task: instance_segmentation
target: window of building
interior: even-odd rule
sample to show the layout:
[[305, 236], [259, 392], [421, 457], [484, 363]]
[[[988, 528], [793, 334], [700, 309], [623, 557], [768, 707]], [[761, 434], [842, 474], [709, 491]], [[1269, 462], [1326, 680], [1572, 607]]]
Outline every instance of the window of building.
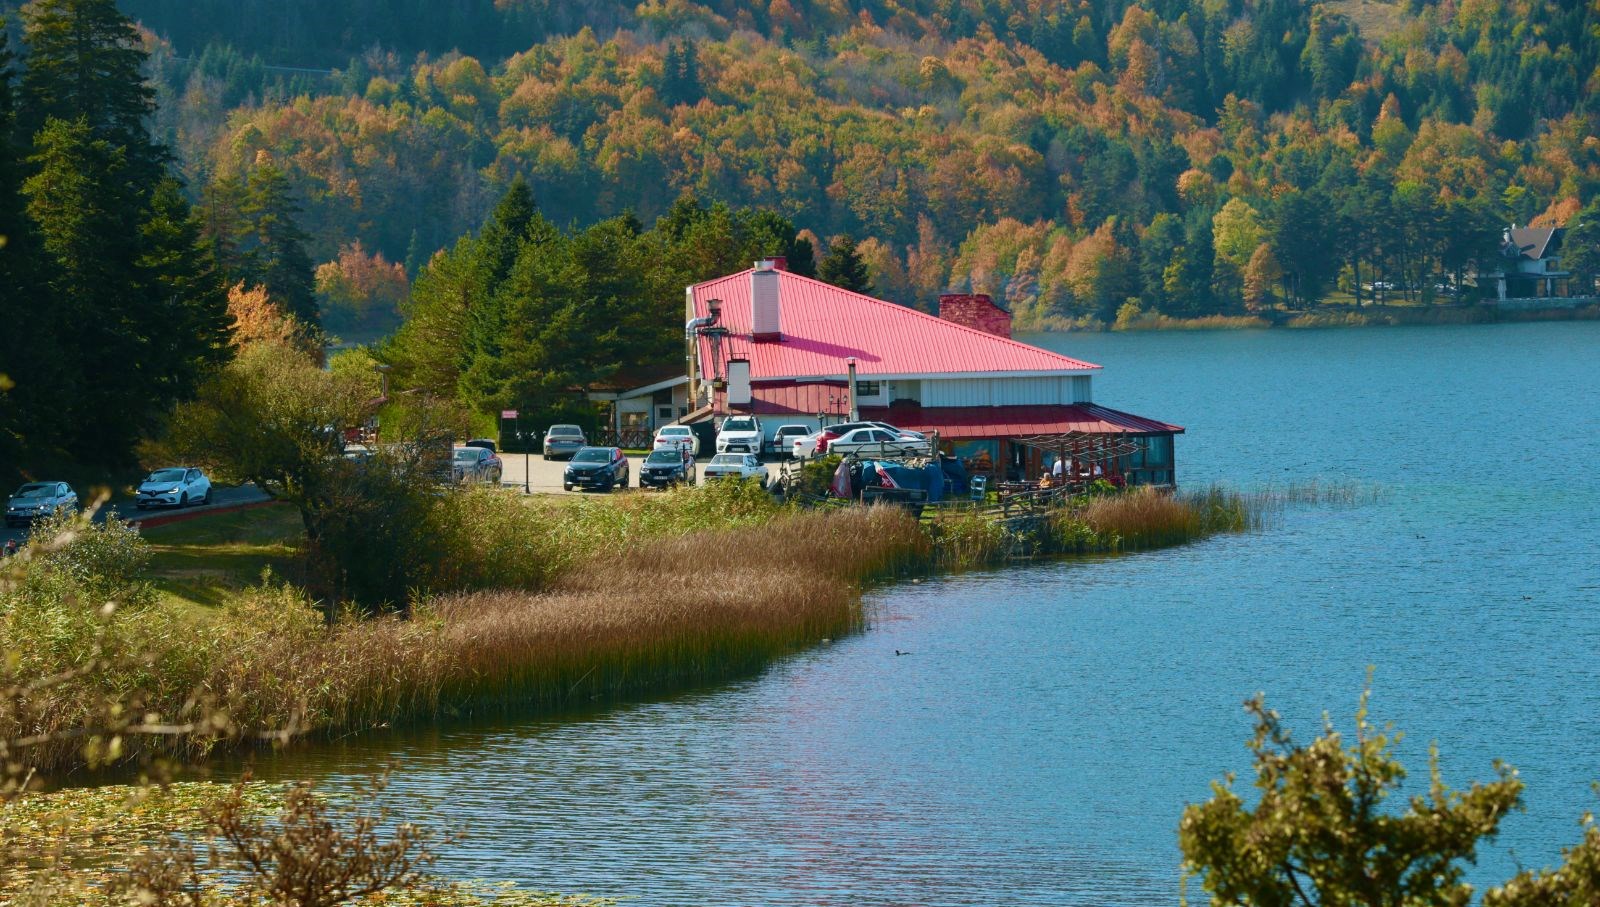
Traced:
[[858, 398], [875, 398], [882, 395], [882, 384], [878, 381], [862, 381], [858, 380], [856, 384], [856, 394]]

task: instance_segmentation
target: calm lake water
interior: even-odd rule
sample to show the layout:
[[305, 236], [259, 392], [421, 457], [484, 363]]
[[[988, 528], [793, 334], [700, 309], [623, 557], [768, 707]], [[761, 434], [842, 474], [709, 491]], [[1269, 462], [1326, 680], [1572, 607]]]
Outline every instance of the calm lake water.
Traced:
[[876, 614], [870, 631], [793, 658], [748, 681], [585, 716], [374, 737], [277, 756], [265, 774], [317, 777], [337, 785], [399, 759], [394, 789], [408, 815], [469, 830], [441, 866], [456, 876], [515, 880], [536, 889], [632, 896], [642, 905], [1173, 905], [1178, 893], [1177, 817], [1226, 771], [1249, 772], [1243, 698], [1259, 690], [1308, 738], [1326, 712], [1347, 729], [1369, 665], [1375, 667], [1373, 715], [1406, 731], [1402, 752], [1425, 790], [1427, 742], [1437, 741], [1448, 782], [1490, 778], [1496, 757], [1516, 765], [1527, 784], [1527, 812], [1513, 816], [1472, 875], [1481, 884], [1557, 860], [1561, 845], [1576, 843], [1600, 765], [1600, 323], [1562, 323], [1444, 328], [1050, 336], [1029, 339], [1106, 366], [1095, 387], [1099, 402], [1188, 426], [1177, 447], [1181, 482], [1245, 485], [1315, 479], [1377, 483], [1385, 492], [1375, 504], [1292, 510], [1271, 530], [1154, 553], [971, 574], [882, 589], [869, 597]]

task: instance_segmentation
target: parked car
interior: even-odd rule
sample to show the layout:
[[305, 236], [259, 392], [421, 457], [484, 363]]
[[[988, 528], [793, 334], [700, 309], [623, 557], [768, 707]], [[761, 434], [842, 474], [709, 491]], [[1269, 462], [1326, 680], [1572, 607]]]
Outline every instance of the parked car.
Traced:
[[811, 433], [811, 429], [807, 425], [795, 424], [787, 424], [778, 427], [769, 446], [769, 452], [776, 456], [791, 456], [794, 441]]
[[653, 450], [644, 460], [638, 482], [640, 488], [652, 487], [659, 488], [673, 487], [684, 483], [691, 485], [696, 484], [697, 474], [695, 460], [686, 447], [675, 444]]
[[759, 456], [753, 453], [720, 453], [713, 457], [704, 472], [708, 481], [718, 478], [759, 479], [764, 487], [767, 483], [768, 477], [767, 467], [761, 463]]
[[829, 453], [832, 441], [854, 430], [865, 428], [875, 428], [890, 432], [903, 439], [911, 439], [925, 441], [926, 437], [923, 433], [902, 429], [887, 423], [872, 421], [859, 421], [827, 426], [795, 440], [791, 447], [791, 456], [797, 459], [805, 459]]
[[193, 503], [208, 503], [211, 496], [211, 483], [201, 470], [194, 468], [173, 467], [155, 470], [138, 486], [135, 503], [138, 510], [161, 506], [183, 507]]
[[717, 453], [722, 453], [738, 451], [758, 454], [763, 450], [764, 435], [759, 420], [753, 416], [729, 416], [723, 421], [716, 439]]
[[700, 455], [699, 440], [690, 426], [684, 425], [668, 425], [658, 429], [653, 442], [653, 449], [659, 450], [668, 447], [686, 447], [692, 457]]
[[569, 492], [575, 487], [597, 489], [608, 491], [615, 487], [627, 487], [629, 475], [629, 462], [619, 447], [591, 447], [585, 446], [574, 453], [563, 475], [563, 488]]
[[825, 455], [830, 441], [839, 436], [828, 428], [823, 428], [791, 441], [791, 458], [800, 460]]
[[461, 446], [453, 449], [451, 465], [451, 480], [453, 484], [486, 483], [499, 484], [503, 473], [503, 462], [495, 452], [480, 447], [468, 446]]
[[35, 482], [22, 485], [8, 500], [5, 515], [6, 526], [18, 526], [27, 525], [37, 518], [47, 517], [57, 513], [77, 510], [79, 506], [78, 498], [74, 490], [65, 482]]
[[586, 437], [579, 426], [571, 424], [558, 424], [551, 426], [545, 436], [542, 455], [544, 460], [557, 459], [571, 459], [579, 450], [587, 445]]
[[874, 426], [853, 429], [828, 442], [828, 452], [843, 454], [887, 455], [927, 452], [928, 444], [926, 439]]
[[496, 454], [498, 453], [498, 445], [496, 441], [492, 439], [480, 438], [466, 440], [462, 446], [480, 448]]

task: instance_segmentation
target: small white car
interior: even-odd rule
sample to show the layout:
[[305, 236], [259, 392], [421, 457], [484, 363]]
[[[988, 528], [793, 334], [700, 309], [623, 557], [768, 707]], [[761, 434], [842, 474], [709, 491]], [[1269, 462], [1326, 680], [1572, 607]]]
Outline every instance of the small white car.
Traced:
[[79, 507], [78, 497], [73, 489], [65, 482], [36, 482], [23, 485], [8, 499], [5, 514], [6, 526], [19, 526], [31, 524], [35, 519], [48, 517], [61, 512], [76, 511]]
[[792, 455], [793, 442], [810, 434], [812, 430], [808, 426], [801, 424], [787, 424], [778, 427], [769, 446], [770, 451], [774, 456], [786, 457]]
[[768, 480], [768, 472], [766, 466], [762, 464], [758, 455], [754, 453], [719, 453], [704, 468], [704, 477], [708, 480], [720, 478], [751, 479], [759, 479], [765, 487]]
[[752, 416], [729, 416], [723, 421], [716, 439], [717, 454], [736, 451], [760, 454], [764, 445], [764, 434], [758, 418]]
[[699, 439], [688, 425], [668, 425], [658, 429], [653, 442], [653, 450], [675, 447], [688, 447], [691, 456], [698, 456], [700, 452], [699, 447]]
[[828, 453], [868, 455], [898, 455], [924, 453], [928, 450], [929, 445], [926, 439], [895, 431], [890, 431], [876, 426], [853, 429], [828, 442]]
[[139, 510], [160, 506], [183, 507], [191, 504], [208, 503], [211, 496], [211, 482], [202, 471], [196, 468], [173, 467], [154, 470], [138, 487], [135, 503]]

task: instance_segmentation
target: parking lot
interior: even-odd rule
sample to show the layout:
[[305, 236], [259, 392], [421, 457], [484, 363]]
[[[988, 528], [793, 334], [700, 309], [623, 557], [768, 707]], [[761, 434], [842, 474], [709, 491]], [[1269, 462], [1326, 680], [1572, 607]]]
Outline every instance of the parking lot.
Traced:
[[[528, 456], [529, 490], [533, 493], [574, 494], [594, 493], [581, 491], [565, 492], [562, 487], [562, 474], [567, 463], [563, 461], [544, 461], [539, 454], [532, 454]], [[524, 470], [524, 455], [520, 453], [502, 453], [503, 466], [502, 485], [523, 488]], [[628, 456], [630, 466], [629, 487], [636, 490], [644, 454]], [[764, 457], [770, 479], [776, 479], [779, 474], [779, 463]], [[704, 467], [710, 460], [710, 455], [703, 455], [697, 458], [697, 470], [703, 474]]]
[[[578, 494], [585, 493], [579, 491], [565, 492], [562, 487], [562, 473], [568, 462], [555, 460], [546, 461], [537, 453], [527, 455], [529, 490], [533, 493]], [[503, 464], [502, 485], [523, 488], [525, 471], [524, 463], [525, 457], [522, 453], [502, 453]], [[629, 487], [636, 487], [639, 473], [644, 455], [635, 456], [629, 455]]]

